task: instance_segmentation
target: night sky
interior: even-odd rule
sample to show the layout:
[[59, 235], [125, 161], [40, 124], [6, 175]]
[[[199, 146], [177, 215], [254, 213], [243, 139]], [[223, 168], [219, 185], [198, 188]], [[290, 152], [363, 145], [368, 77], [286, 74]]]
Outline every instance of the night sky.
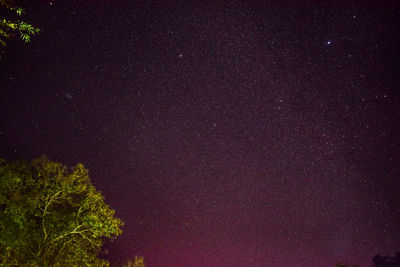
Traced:
[[43, 30], [28, 44], [12, 40], [0, 64], [0, 157], [32, 159], [44, 154], [69, 166], [82, 162], [89, 170], [92, 183], [105, 194], [106, 200], [125, 223], [122, 236], [105, 246], [109, 253], [106, 257], [115, 264], [141, 254], [149, 266], [332, 266], [337, 260], [369, 267], [375, 254], [392, 255], [400, 248], [400, 4], [392, 1], [182, 1], [30, 1], [25, 19]]

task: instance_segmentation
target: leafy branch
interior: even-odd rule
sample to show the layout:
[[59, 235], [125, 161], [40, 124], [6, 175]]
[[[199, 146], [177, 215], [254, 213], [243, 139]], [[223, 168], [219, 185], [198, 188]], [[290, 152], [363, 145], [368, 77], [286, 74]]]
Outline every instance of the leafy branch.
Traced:
[[[38, 33], [40, 29], [35, 27], [28, 23], [20, 20], [12, 20], [4, 18], [0, 18], [0, 46], [6, 46], [6, 39], [12, 39], [18, 33], [20, 37], [26, 44], [30, 41], [32, 36]], [[9, 5], [5, 0], [0, 0], [0, 7], [1, 7], [14, 13], [19, 17], [25, 14], [25, 10], [20, 7], [16, 7]]]

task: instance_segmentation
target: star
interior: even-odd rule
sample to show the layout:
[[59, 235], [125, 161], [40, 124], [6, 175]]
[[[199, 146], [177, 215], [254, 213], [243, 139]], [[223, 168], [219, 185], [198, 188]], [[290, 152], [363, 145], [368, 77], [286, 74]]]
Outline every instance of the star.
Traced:
[[400, 172], [396, 159], [400, 158], [400, 134], [396, 127], [400, 124], [397, 70], [400, 62], [393, 56], [398, 50], [397, 7], [389, 4], [377, 7], [369, 1], [349, 1], [337, 6], [284, 4], [275, 3], [273, 7], [252, 1], [215, 1], [205, 6], [192, 1], [176, 1], [172, 3], [142, 4], [138, 1], [122, 1], [117, 5], [110, 5], [110, 0], [98, 0], [94, 6], [82, 1], [49, 1], [29, 11], [37, 24], [46, 27], [24, 52], [13, 60], [1, 60], [0, 84], [6, 84], [0, 94], [1, 125], [0, 130], [0, 158], [26, 158], [44, 153], [70, 165], [81, 161], [88, 166], [92, 180], [125, 222], [124, 233], [108, 246], [111, 267], [130, 255], [143, 255], [149, 266], [189, 266], [333, 266], [336, 261], [354, 262], [360, 266], [369, 266], [374, 253], [393, 253], [400, 248], [400, 222], [395, 220], [399, 199], [397, 178]]

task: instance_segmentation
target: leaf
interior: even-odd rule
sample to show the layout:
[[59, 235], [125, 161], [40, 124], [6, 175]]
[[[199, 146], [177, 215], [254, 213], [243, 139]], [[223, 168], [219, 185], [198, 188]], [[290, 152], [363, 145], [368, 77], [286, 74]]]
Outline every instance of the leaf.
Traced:
[[16, 8], [16, 11], [17, 15], [21, 16], [24, 12], [24, 9], [22, 8], [18, 8], [20, 7]]
[[[106, 263], [97, 257], [104, 239], [118, 236], [121, 232], [122, 221], [114, 216], [114, 211], [104, 201], [104, 197], [91, 183], [86, 169], [80, 164], [70, 169], [59, 163], [50, 161], [47, 157], [41, 157], [29, 163], [20, 162], [12, 163], [5, 161], [0, 161], [0, 199], [3, 210], [0, 214], [0, 263], [6, 265], [55, 266], [89, 266]], [[10, 247], [10, 257], [4, 258], [3, 247]], [[2, 234], [2, 227], [5, 223], [7, 227], [6, 234]], [[27, 38], [28, 34], [20, 38]]]

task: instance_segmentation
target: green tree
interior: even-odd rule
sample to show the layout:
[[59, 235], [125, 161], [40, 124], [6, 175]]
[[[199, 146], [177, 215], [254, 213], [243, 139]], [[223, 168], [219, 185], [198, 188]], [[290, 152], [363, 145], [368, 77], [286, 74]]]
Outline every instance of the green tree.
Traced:
[[[2, 53], [4, 48], [7, 44], [6, 40], [14, 38], [18, 34], [22, 40], [26, 43], [30, 41], [31, 37], [41, 30], [37, 28], [28, 23], [21, 20], [19, 18], [25, 13], [24, 9], [20, 7], [16, 7], [11, 4], [11, 1], [4, 0], [0, 0], [0, 8], [4, 11], [8, 11], [2, 13], [9, 13], [8, 17], [0, 17], [0, 50]], [[17, 17], [18, 19], [14, 19]]]
[[129, 260], [128, 262], [123, 265], [123, 267], [145, 267], [144, 259], [145, 258], [141, 257], [135, 255], [135, 257], [134, 261]]
[[122, 233], [120, 227], [124, 223], [118, 218], [114, 217], [114, 211], [104, 201], [104, 197], [90, 182], [88, 172], [81, 163], [70, 169], [59, 163], [50, 161], [47, 157], [43, 156], [30, 162], [9, 162], [3, 159], [0, 160], [0, 265], [59, 266], [106, 266], [108, 262], [98, 257], [104, 239], [113, 238]]

